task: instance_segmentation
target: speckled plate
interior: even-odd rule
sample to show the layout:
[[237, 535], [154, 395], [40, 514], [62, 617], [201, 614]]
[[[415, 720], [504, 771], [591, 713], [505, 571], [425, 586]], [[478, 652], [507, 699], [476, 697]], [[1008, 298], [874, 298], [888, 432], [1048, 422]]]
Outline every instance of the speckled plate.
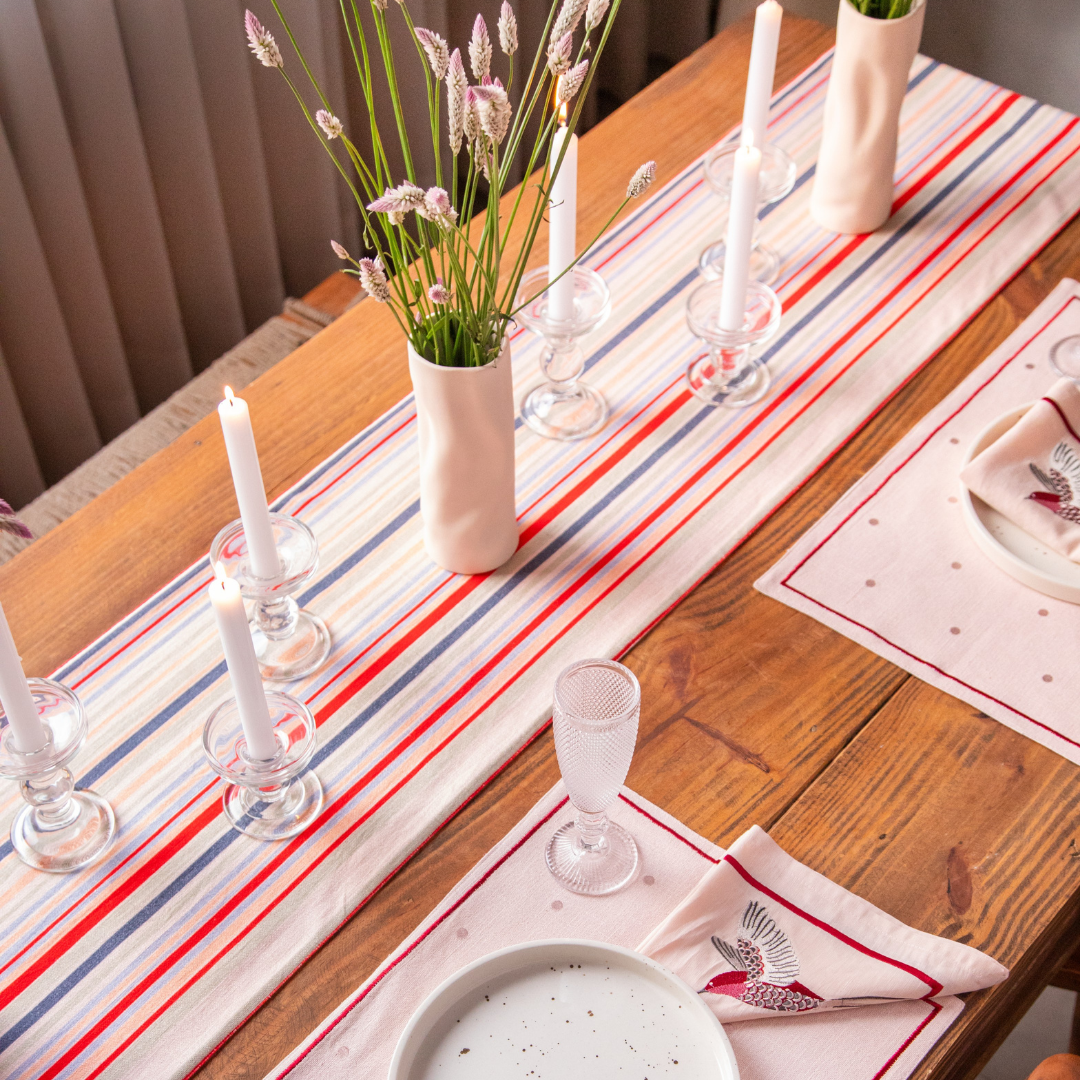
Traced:
[[[961, 500], [964, 519], [970, 534], [984, 554], [1000, 568], [1022, 583], [1044, 594], [1072, 603], [1080, 604], [1080, 566], [1038, 540], [973, 494], [961, 483]], [[1028, 403], [996, 418], [979, 434], [971, 445], [965, 458], [964, 466], [1008, 431], [1032, 406]]]
[[694, 991], [661, 965], [628, 949], [592, 941], [552, 940], [525, 943], [489, 954], [458, 971], [434, 991], [411, 1018], [397, 1045], [390, 1069], [389, 1080], [474, 1080], [487, 1077], [505, 1080], [598, 1080], [610, 1077], [698, 1080], [738, 1080], [738, 1069], [731, 1046], [718, 1020]]

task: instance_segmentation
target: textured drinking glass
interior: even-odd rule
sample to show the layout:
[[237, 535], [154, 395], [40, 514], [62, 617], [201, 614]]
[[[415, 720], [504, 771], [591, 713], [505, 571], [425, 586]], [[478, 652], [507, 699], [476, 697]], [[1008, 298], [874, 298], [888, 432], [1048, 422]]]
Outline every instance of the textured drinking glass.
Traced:
[[562, 777], [577, 816], [554, 833], [546, 849], [546, 866], [567, 890], [586, 895], [606, 895], [623, 887], [635, 878], [639, 859], [636, 845], [630, 833], [607, 818], [606, 811], [617, 796], [627, 774], [635, 748], [640, 708], [640, 688], [632, 671], [613, 661], [595, 659], [579, 661], [562, 672], [556, 680], [553, 713], [554, 738]]

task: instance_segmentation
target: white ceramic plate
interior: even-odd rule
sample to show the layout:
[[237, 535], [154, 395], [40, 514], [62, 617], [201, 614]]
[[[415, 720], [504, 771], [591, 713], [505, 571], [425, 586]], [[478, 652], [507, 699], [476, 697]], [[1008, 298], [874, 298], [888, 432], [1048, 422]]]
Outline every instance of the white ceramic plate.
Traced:
[[631, 950], [592, 941], [550, 940], [525, 943], [489, 954], [458, 971], [434, 991], [412, 1017], [397, 1045], [390, 1069], [389, 1080], [591, 1080], [680, 1077], [684, 1080], [739, 1080], [732, 1048], [718, 1020], [693, 990], [659, 964]]
[[[1022, 583], [1042, 593], [1068, 602], [1080, 604], [1080, 566], [1059, 553], [1052, 550], [981, 500], [961, 484], [961, 500], [965, 524], [980, 550], [1000, 568]], [[965, 465], [1009, 430], [1033, 406], [1029, 403], [1000, 416], [985, 428], [972, 443], [965, 458]]]

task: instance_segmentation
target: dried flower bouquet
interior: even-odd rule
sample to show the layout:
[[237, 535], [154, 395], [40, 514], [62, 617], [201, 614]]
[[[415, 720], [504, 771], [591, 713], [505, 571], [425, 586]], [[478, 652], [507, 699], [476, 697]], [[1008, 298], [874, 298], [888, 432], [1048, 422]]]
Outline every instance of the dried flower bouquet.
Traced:
[[[516, 116], [511, 99], [519, 32], [512, 6], [504, 0], [498, 24], [498, 46], [507, 59], [507, 83], [491, 75], [493, 48], [485, 20], [478, 14], [467, 51], [474, 83], [470, 84], [461, 53], [436, 33], [414, 25], [405, 0], [396, 0], [423, 63], [427, 94], [436, 183], [425, 190], [418, 182], [387, 25], [388, 0], [370, 0], [382, 72], [393, 106], [406, 177], [395, 184], [375, 110], [375, 69], [356, 0], [339, 0], [370, 121], [371, 161], [356, 146], [306, 63], [278, 0], [271, 0], [301, 64], [323, 105], [313, 116], [286, 70], [276, 41], [249, 10], [244, 19], [250, 47], [262, 64], [281, 71], [354, 195], [361, 215], [363, 241], [374, 256], [355, 258], [335, 240], [333, 248], [373, 299], [389, 304], [416, 352], [435, 365], [479, 367], [497, 359], [514, 310], [512, 306], [564, 154], [534, 184], [522, 183], [507, 212], [500, 201], [510, 179], [513, 162], [522, 155], [527, 179], [546, 161], [558, 118], [573, 103], [567, 126], [573, 129], [622, 0], [563, 0], [552, 4], [543, 36], [524, 85]], [[630, 199], [643, 193], [654, 177], [655, 164], [649, 161], [631, 178], [626, 197], [605, 226], [605, 230]], [[511, 231], [519, 215], [528, 215], [521, 249], [504, 261]], [[487, 209], [477, 225], [472, 220], [483, 176], [487, 184]], [[453, 161], [447, 190], [443, 175], [443, 129]], [[525, 155], [525, 134], [533, 115], [539, 117], [535, 137]], [[575, 56], [573, 36], [583, 21], [584, 34]], [[335, 153], [334, 146], [343, 146], [347, 161]]]

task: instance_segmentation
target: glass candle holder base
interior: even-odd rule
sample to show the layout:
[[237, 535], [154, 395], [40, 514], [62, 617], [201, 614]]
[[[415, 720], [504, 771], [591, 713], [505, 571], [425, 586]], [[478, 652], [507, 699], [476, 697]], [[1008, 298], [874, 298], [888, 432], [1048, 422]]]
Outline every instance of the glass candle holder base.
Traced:
[[587, 437], [599, 431], [605, 425], [608, 415], [608, 405], [600, 392], [587, 385], [578, 383], [565, 390], [552, 383], [546, 383], [532, 390], [523, 403], [520, 414], [530, 428], [546, 438], [566, 440], [574, 440]]
[[313, 673], [323, 666], [329, 654], [332, 644], [330, 632], [323, 620], [309, 611], [297, 609], [294, 628], [288, 636], [276, 639], [267, 635], [256, 618], [251, 621], [250, 625], [257, 658], [264, 677], [272, 681], [292, 681]]
[[82, 746], [87, 733], [87, 717], [79, 699], [69, 688], [51, 680], [31, 678], [27, 681], [45, 733], [45, 745], [33, 752], [18, 751], [4, 714], [0, 710], [0, 776], [17, 781], [26, 804], [16, 815], [11, 828], [11, 842], [18, 856], [32, 868], [51, 873], [67, 873], [87, 867], [102, 858], [115, 838], [116, 824], [112, 808], [104, 798], [91, 791], [75, 791], [72, 773], [67, 767]]
[[1080, 384], [1080, 335], [1073, 335], [1059, 340], [1052, 346], [1049, 356], [1049, 362], [1052, 369], [1056, 374]]
[[[749, 270], [750, 279], [766, 284], [772, 284], [778, 276], [780, 265], [780, 254], [774, 249], [760, 242], [755, 244], [751, 251]], [[726, 254], [726, 240], [721, 240], [704, 249], [699, 260], [699, 271], [708, 280], [717, 280], [722, 276]]]
[[252, 602], [251, 629], [261, 673], [270, 682], [288, 682], [314, 673], [327, 661], [333, 640], [325, 622], [311, 612], [299, 608], [293, 597], [314, 575], [318, 567], [318, 548], [315, 536], [306, 524], [286, 515], [271, 513], [270, 518], [281, 570], [275, 578], [260, 578], [253, 573], [248, 557], [242, 521], [238, 519], [223, 528], [214, 539], [210, 552], [211, 566], [221, 566], [226, 576], [236, 580], [245, 599]]
[[316, 748], [316, 730], [314, 718], [307, 707], [287, 694], [267, 690], [266, 698], [278, 750], [273, 759], [255, 759], [250, 756], [235, 698], [230, 698], [211, 713], [203, 728], [203, 751], [213, 770], [228, 782], [223, 797], [225, 815], [234, 829], [257, 840], [270, 841], [286, 839], [306, 829], [317, 819], [323, 804], [323, 792], [318, 777], [308, 768]]
[[756, 402], [766, 395], [771, 385], [771, 376], [765, 364], [750, 360], [726, 378], [721, 369], [722, 365], [713, 354], [707, 352], [690, 363], [687, 372], [687, 379], [691, 390], [698, 399], [710, 405], [732, 408], [743, 408]]
[[639, 863], [639, 853], [632, 835], [616, 823], [606, 820], [597, 841], [592, 844], [583, 843], [581, 830], [576, 822], [568, 822], [554, 833], [546, 847], [545, 858], [548, 869], [564, 888], [577, 894], [595, 896], [609, 895], [623, 888], [635, 879]]
[[112, 808], [104, 798], [91, 791], [73, 791], [68, 799], [69, 809], [67, 823], [58, 825], [43, 819], [41, 813], [30, 806], [24, 806], [15, 817], [11, 830], [11, 839], [14, 849], [26, 864], [38, 870], [51, 873], [66, 873], [81, 869], [95, 863], [105, 852], [114, 838], [116, 826]]
[[577, 266], [568, 273], [574, 285], [571, 317], [559, 320], [552, 315], [550, 292], [543, 288], [548, 279], [548, 268], [544, 266], [531, 271], [522, 278], [516, 303], [520, 309], [517, 316], [526, 327], [547, 340], [540, 361], [541, 371], [546, 381], [528, 394], [521, 407], [522, 420], [534, 431], [543, 437], [567, 441], [588, 437], [603, 428], [609, 414], [608, 405], [599, 390], [578, 381], [584, 369], [584, 355], [576, 342], [603, 323], [610, 313], [610, 292], [601, 276], [588, 268]]

